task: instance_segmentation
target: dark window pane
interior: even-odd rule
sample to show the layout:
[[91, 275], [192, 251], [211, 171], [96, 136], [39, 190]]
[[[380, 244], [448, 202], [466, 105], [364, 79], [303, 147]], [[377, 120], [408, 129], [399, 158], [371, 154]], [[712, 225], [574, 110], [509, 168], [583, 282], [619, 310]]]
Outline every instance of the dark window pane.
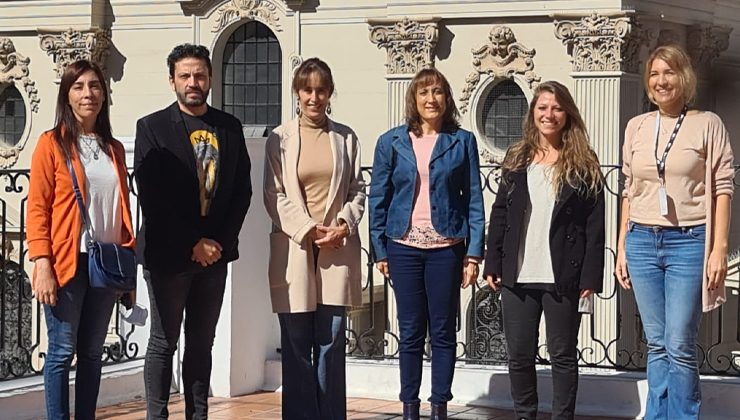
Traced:
[[268, 90], [267, 86], [263, 85], [258, 85], [257, 88], [257, 94], [256, 101], [254, 101], [258, 104], [266, 104], [268, 100]]
[[245, 125], [265, 125], [272, 128], [280, 124], [282, 85], [281, 81], [282, 55], [280, 46], [273, 32], [261, 22], [252, 21], [240, 26], [231, 36], [227, 42], [223, 57], [223, 109], [236, 115]]
[[256, 69], [256, 65], [252, 64], [248, 64], [244, 66], [244, 72], [246, 73], [245, 82], [248, 83], [255, 83], [257, 82]]
[[271, 83], [275, 83], [279, 84], [281, 80], [280, 67], [280, 63], [275, 63], [277, 64], [270, 64], [269, 67], [269, 82]]
[[20, 93], [14, 85], [6, 84], [1, 84], [0, 89], [0, 146], [15, 146], [21, 138], [25, 127], [25, 104]]
[[274, 105], [269, 107], [269, 110], [268, 121], [272, 122], [273, 121], [279, 121], [280, 119], [280, 107], [278, 106], [274, 106]]
[[268, 89], [269, 90], [268, 95], [269, 93], [269, 103], [271, 104], [275, 104], [280, 102], [280, 93], [281, 89], [280, 85], [270, 85]]
[[487, 142], [500, 150], [505, 150], [520, 139], [522, 132], [521, 128], [523, 119], [527, 111], [527, 100], [520, 88], [513, 80], [507, 79], [498, 83], [489, 91], [484, 103], [480, 123], [483, 129]]

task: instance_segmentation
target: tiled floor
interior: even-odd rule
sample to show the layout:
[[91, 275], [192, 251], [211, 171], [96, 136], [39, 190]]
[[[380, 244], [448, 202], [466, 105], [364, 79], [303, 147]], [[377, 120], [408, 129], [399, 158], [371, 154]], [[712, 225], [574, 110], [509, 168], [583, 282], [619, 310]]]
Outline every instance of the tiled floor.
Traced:
[[[281, 393], [265, 392], [234, 398], [209, 398], [209, 418], [218, 420], [231, 419], [281, 419]], [[402, 408], [399, 402], [380, 400], [353, 398], [348, 398], [347, 403], [348, 419], [401, 419]], [[139, 420], [145, 418], [145, 406], [143, 400], [136, 400], [114, 406], [99, 409], [96, 416], [98, 420], [106, 419], [127, 420]], [[448, 406], [449, 417], [455, 419], [492, 419], [501, 420], [514, 418], [514, 414], [509, 411], [496, 409], [459, 406]], [[170, 417], [174, 419], [183, 418], [184, 402], [178, 395], [173, 395], [170, 404]], [[610, 418], [604, 417], [580, 417], [576, 420], [605, 420]], [[422, 417], [429, 414], [429, 405], [422, 405]], [[545, 420], [550, 419], [550, 415], [544, 414], [539, 418]]]

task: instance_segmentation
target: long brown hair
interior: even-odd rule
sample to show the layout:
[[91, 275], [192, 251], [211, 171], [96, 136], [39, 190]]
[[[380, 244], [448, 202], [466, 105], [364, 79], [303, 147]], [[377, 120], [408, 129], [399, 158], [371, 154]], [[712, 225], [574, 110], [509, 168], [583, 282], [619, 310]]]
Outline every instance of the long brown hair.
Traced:
[[455, 131], [460, 125], [458, 121], [460, 115], [453, 98], [450, 85], [446, 78], [441, 72], [434, 68], [421, 69], [412, 80], [406, 92], [405, 99], [405, 119], [410, 131], [417, 136], [421, 136], [421, 118], [417, 109], [416, 94], [418, 90], [427, 86], [439, 83], [443, 90], [445, 97], [446, 108], [442, 118], [442, 131], [448, 132]]
[[566, 113], [567, 121], [561, 133], [562, 144], [557, 162], [553, 166], [553, 186], [558, 196], [565, 182], [580, 193], [595, 195], [599, 192], [603, 184], [603, 178], [597, 156], [590, 146], [587, 130], [576, 104], [567, 88], [563, 85], [554, 81], [548, 81], [540, 84], [535, 90], [523, 127], [523, 138], [509, 148], [503, 163], [503, 171], [523, 170], [532, 162], [538, 152], [544, 150], [540, 145], [540, 136], [534, 120], [534, 109], [541, 94], [547, 92], [553, 94], [559, 104]]
[[87, 60], [79, 60], [68, 65], [61, 77], [56, 106], [55, 126], [52, 130], [56, 141], [67, 156], [72, 156], [72, 151], [77, 149], [77, 140], [81, 130], [78, 122], [69, 103], [69, 91], [78, 78], [88, 71], [93, 71], [99, 80], [104, 96], [104, 101], [96, 118], [95, 129], [98, 144], [103, 152], [110, 156], [109, 146], [113, 139], [109, 115], [109, 94], [103, 73], [97, 65]]

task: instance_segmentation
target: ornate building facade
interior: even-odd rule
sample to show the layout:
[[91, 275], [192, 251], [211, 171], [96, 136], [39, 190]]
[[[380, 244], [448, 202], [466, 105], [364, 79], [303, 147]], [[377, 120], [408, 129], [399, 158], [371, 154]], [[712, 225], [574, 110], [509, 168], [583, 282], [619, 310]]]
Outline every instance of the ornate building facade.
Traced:
[[[337, 93], [332, 99], [332, 117], [354, 128], [362, 140], [363, 164], [370, 166], [376, 138], [387, 129], [403, 122], [406, 89], [416, 71], [434, 65], [449, 78], [461, 115], [462, 126], [476, 133], [483, 163], [495, 164], [520, 136], [522, 119], [537, 83], [556, 79], [570, 88], [588, 125], [593, 145], [603, 165], [619, 165], [624, 127], [630, 118], [651, 108], [644, 93], [641, 75], [645, 57], [654, 46], [674, 42], [688, 47], [700, 76], [698, 107], [718, 113], [728, 127], [736, 153], [740, 154], [740, 20], [740, 0], [673, 1], [669, 8], [665, 2], [646, 0], [482, 1], [406, 0], [6, 0], [0, 3], [0, 169], [27, 170], [37, 137], [54, 124], [54, 110], [59, 76], [67, 64], [81, 57], [95, 61], [105, 69], [111, 92], [111, 115], [114, 132], [132, 150], [136, 119], [172, 103], [165, 58], [173, 46], [187, 41], [207, 45], [213, 54], [213, 82], [210, 103], [241, 118], [258, 162], [262, 138], [272, 128], [294, 117], [297, 99], [289, 87], [293, 71], [304, 59], [319, 56], [333, 68]], [[581, 342], [593, 342], [593, 328], [609, 340], [639, 340], [639, 336], [620, 337], [615, 319], [620, 311], [618, 300], [603, 300], [598, 309], [607, 315], [583, 334]], [[477, 294], [463, 303], [462, 325], [470, 325], [470, 318], [489, 300]], [[23, 204], [3, 191], [2, 198], [9, 211], [0, 218], [19, 222]], [[616, 196], [608, 202], [608, 243], [615, 243], [618, 208]], [[618, 170], [606, 170], [610, 192], [620, 191]], [[732, 249], [740, 246], [740, 222], [732, 225]], [[617, 357], [613, 349], [602, 348], [597, 358]], [[267, 348], [275, 344], [275, 332], [266, 332]], [[614, 289], [609, 268], [604, 272], [608, 290]], [[736, 206], [734, 220], [740, 220], [740, 206]], [[493, 192], [487, 193], [486, 204], [492, 203]]]

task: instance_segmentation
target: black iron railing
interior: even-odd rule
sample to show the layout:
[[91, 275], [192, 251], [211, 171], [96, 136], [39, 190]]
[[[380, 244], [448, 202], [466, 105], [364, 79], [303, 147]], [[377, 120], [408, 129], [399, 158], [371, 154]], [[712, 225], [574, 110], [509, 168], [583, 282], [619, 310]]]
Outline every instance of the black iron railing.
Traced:
[[[43, 307], [33, 298], [26, 244], [26, 212], [29, 175], [29, 170], [0, 170], [0, 186], [2, 193], [0, 197], [0, 381], [38, 374], [42, 372], [46, 348], [46, 334], [43, 325]], [[143, 357], [143, 351], [140, 344], [131, 339], [136, 327], [122, 322], [116, 303], [103, 353], [103, 359], [106, 364], [114, 364]]]
[[[614, 228], [606, 247], [605, 290], [596, 296], [596, 312], [583, 318], [579, 343], [580, 365], [585, 366], [632, 370], [645, 370], [647, 350], [641, 323], [632, 292], [623, 291], [612, 277], [616, 255], [616, 231], [621, 187], [620, 180], [621, 166], [603, 164], [602, 169], [606, 180], [607, 202], [607, 224]], [[369, 241], [365, 240], [364, 258], [367, 266], [367, 276], [363, 287], [365, 299], [361, 310], [356, 309], [350, 313], [348, 321], [348, 352], [351, 357], [380, 359], [397, 357], [398, 345], [398, 330], [394, 315], [392, 280], [385, 280], [374, 270]], [[500, 296], [480, 279], [471, 290], [463, 291], [457, 319], [458, 343], [458, 361], [473, 364], [502, 364], [507, 362], [506, 342], [503, 330]], [[698, 347], [700, 368], [703, 373], [740, 376], [740, 357], [733, 357], [733, 352], [740, 349], [740, 308], [736, 289], [728, 289], [728, 303], [717, 310], [705, 315], [702, 322]], [[500, 180], [500, 166], [481, 167], [481, 180], [487, 204], [491, 204]], [[549, 364], [547, 350], [542, 333], [538, 363]], [[371, 168], [363, 168], [365, 179], [369, 186], [371, 175]], [[729, 275], [740, 276], [736, 270]]]
[[[0, 381], [41, 373], [46, 346], [42, 307], [32, 296], [26, 245], [26, 224], [25, 219], [29, 174], [28, 170], [1, 170], [0, 175], [0, 293]], [[596, 296], [596, 312], [583, 318], [579, 347], [581, 365], [630, 370], [644, 370], [647, 352], [641, 324], [632, 293], [622, 291], [611, 278], [615, 256], [616, 235], [612, 235], [612, 241], [606, 247], [605, 291]], [[382, 279], [374, 269], [369, 243], [365, 236], [362, 257], [367, 267], [363, 290], [363, 304], [348, 313], [347, 350], [350, 357], [378, 359], [397, 358], [398, 335], [391, 280]], [[459, 362], [488, 365], [506, 363], [507, 357], [499, 296], [480, 279], [472, 288], [463, 291], [457, 319]], [[703, 317], [699, 346], [701, 371], [705, 373], [740, 376], [740, 358], [733, 357], [733, 351], [740, 350], [740, 309], [738, 295], [728, 289], [728, 303]], [[144, 347], [132, 338], [135, 327], [122, 323], [116, 307], [103, 356], [106, 363], [112, 364], [143, 357]], [[500, 168], [495, 165], [481, 168], [481, 179], [487, 205], [491, 204], [500, 180]], [[602, 166], [607, 183], [607, 208], [618, 209], [619, 166]], [[135, 184], [130, 176], [134, 220], [138, 226], [141, 214], [137, 204]], [[540, 364], [549, 364], [546, 346], [542, 343], [538, 357]], [[616, 227], [618, 213], [613, 211], [607, 222]], [[369, 185], [372, 169], [364, 167], [363, 172]], [[731, 268], [731, 276], [740, 276], [740, 270]]]

